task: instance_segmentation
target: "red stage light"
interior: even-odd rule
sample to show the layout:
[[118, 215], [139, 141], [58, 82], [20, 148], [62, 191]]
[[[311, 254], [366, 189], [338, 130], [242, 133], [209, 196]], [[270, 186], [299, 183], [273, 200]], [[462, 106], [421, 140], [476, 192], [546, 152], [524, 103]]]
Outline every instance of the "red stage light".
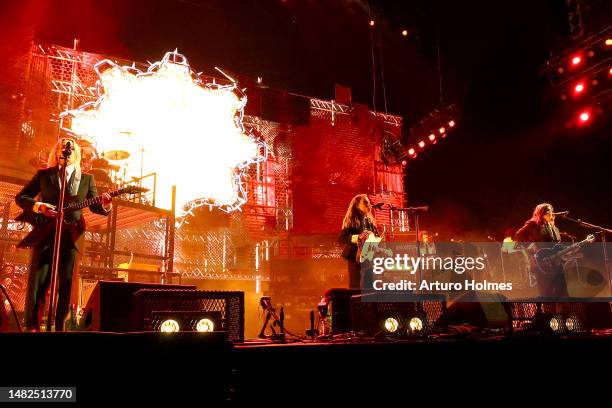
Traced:
[[410, 156], [414, 156], [415, 154], [415, 150], [414, 148], [410, 148], [408, 151], [408, 153]]
[[610, 68], [609, 71], [609, 75], [611, 75], [612, 77], [612, 68]]
[[436, 138], [435, 133], [434, 135], [433, 133], [429, 135], [429, 140], [433, 142]]
[[446, 131], [447, 130], [443, 127], [441, 127], [440, 129], [439, 127], [439, 132], [440, 134], [444, 134]]
[[425, 147], [425, 143], [422, 139], [418, 144], [420, 148], [424, 148]]
[[408, 31], [407, 30], [403, 30], [402, 33], [403, 36], [407, 36], [408, 35]]
[[405, 167], [407, 165], [407, 161], [406, 160], [402, 160], [401, 165]]
[[612, 46], [612, 38], [609, 38], [605, 40], [605, 45], [608, 46]]
[[578, 94], [582, 93], [585, 89], [584, 83], [582, 82], [578, 82], [574, 87], [574, 91], [577, 95]]
[[584, 124], [584, 123], [588, 122], [591, 118], [591, 114], [590, 110], [584, 110], [580, 112], [579, 117], [580, 122]]
[[372, 28], [375, 24], [375, 21], [374, 20], [370, 20], [369, 23], [369, 24]]
[[455, 126], [455, 122], [456, 121], [452, 120], [448, 122], [449, 127], [451, 127], [451, 128]]
[[572, 56], [571, 62], [573, 65], [577, 65], [581, 63], [582, 61], [582, 57], [578, 55], [577, 55], [573, 57]]

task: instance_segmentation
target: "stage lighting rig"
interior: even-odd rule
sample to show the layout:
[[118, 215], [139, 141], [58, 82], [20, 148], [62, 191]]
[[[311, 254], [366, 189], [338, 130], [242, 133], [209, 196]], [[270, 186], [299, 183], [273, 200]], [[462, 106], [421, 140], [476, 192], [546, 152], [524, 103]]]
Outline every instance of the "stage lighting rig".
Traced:
[[443, 108], [432, 111], [429, 115], [420, 120], [417, 124], [411, 127], [409, 131], [406, 154], [409, 158], [413, 159], [417, 157], [417, 150], [422, 151], [429, 145], [437, 144], [439, 138], [445, 138], [456, 128], [458, 117], [458, 111], [456, 105], [452, 104]]
[[612, 26], [608, 26], [602, 30], [575, 44], [547, 61], [540, 69], [540, 74], [548, 80], [549, 86], [544, 93], [544, 102], [563, 111], [563, 115], [566, 119], [568, 127], [581, 127], [595, 121], [597, 117], [610, 110], [612, 99], [612, 47], [608, 44], [612, 44]]

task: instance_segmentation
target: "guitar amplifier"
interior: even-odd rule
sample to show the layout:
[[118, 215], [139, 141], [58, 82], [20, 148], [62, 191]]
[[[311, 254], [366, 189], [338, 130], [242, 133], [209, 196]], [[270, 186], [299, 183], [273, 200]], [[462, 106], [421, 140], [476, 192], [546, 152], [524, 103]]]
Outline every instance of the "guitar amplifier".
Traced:
[[138, 291], [142, 289], [171, 289], [194, 290], [196, 289], [195, 285], [175, 285], [143, 283], [134, 283], [111, 281], [99, 281], [93, 290], [91, 295], [87, 303], [82, 325], [86, 330], [95, 331], [120, 332], [131, 332], [130, 311], [133, 295]]

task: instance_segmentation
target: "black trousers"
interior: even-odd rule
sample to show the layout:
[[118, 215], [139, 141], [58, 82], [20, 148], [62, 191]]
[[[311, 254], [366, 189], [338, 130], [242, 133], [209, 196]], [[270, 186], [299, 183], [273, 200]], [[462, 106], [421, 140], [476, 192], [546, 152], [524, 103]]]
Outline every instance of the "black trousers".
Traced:
[[[25, 305], [25, 324], [27, 329], [39, 329], [42, 316], [48, 312], [48, 304], [45, 308], [46, 294], [51, 285], [51, 276], [53, 252], [53, 241], [43, 247], [34, 249], [32, 258]], [[57, 292], [58, 300], [55, 318], [55, 331], [62, 331], [64, 320], [69, 311], [73, 271], [78, 252], [70, 238], [64, 236], [61, 247], [58, 274]]]

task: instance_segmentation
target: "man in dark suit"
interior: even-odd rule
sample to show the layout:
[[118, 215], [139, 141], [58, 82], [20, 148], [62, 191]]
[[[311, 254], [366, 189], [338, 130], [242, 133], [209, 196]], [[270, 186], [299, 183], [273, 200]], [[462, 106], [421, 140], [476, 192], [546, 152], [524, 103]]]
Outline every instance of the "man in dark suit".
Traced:
[[[80, 147], [73, 138], [63, 138], [58, 141], [51, 153], [48, 163], [49, 167], [38, 171], [26, 186], [17, 194], [15, 201], [23, 210], [38, 213], [50, 218], [56, 218], [59, 201], [61, 181], [61, 168], [66, 164], [66, 187], [65, 202], [74, 201], [78, 202], [97, 196], [97, 192], [93, 176], [80, 171]], [[78, 252], [77, 241], [86, 227], [81, 210], [71, 212], [66, 212], [64, 216], [65, 221], [61, 241], [58, 275], [58, 300], [55, 318], [55, 331], [63, 331], [63, 322], [68, 312], [73, 271]], [[25, 306], [25, 325], [28, 330], [40, 330], [40, 318], [44, 310], [45, 296], [51, 284], [51, 271], [53, 258], [54, 236], [53, 233], [34, 246]], [[103, 215], [108, 215], [112, 207], [110, 194], [103, 194], [102, 204], [90, 206], [91, 211]], [[72, 146], [72, 151], [65, 161], [62, 157], [62, 153], [69, 142]]]

